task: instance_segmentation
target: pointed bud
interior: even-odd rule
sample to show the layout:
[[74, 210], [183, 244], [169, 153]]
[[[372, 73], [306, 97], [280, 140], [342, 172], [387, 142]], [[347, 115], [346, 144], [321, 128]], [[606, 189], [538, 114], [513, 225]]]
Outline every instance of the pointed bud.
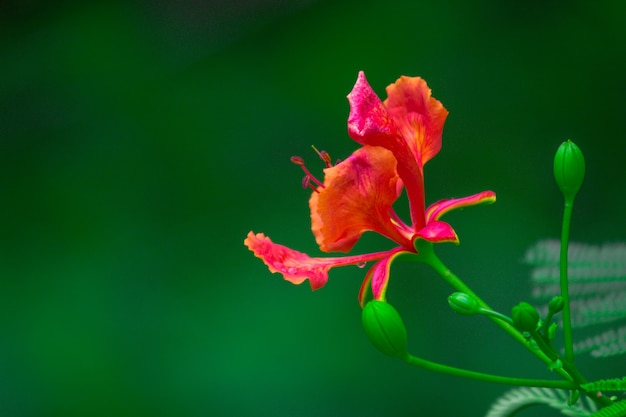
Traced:
[[511, 316], [513, 321], [514, 326], [519, 330], [524, 332], [532, 332], [536, 330], [539, 322], [539, 314], [533, 306], [526, 302], [522, 302], [517, 305], [513, 307]]
[[377, 300], [372, 300], [366, 304], [362, 311], [362, 320], [363, 326], [368, 337], [372, 343], [378, 350], [387, 355], [397, 357], [403, 359], [408, 355], [407, 348], [407, 334], [405, 326], [401, 317], [395, 308], [386, 302]]
[[456, 312], [460, 314], [467, 315], [472, 315], [480, 313], [482, 310], [475, 298], [472, 297], [465, 293], [460, 292], [456, 292], [448, 297], [448, 302], [451, 308]]
[[582, 152], [579, 147], [569, 139], [561, 144], [556, 153], [554, 160], [554, 173], [555, 179], [559, 188], [563, 194], [566, 200], [572, 200], [580, 188], [585, 174], [585, 162]]

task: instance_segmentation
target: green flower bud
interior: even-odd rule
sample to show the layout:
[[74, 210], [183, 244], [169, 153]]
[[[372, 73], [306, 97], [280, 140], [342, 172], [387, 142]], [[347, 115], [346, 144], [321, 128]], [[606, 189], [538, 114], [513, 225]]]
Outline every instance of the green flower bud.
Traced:
[[564, 301], [562, 297], [560, 296], [554, 296], [549, 303], [548, 307], [550, 313], [555, 314], [563, 310], [564, 306]]
[[522, 302], [517, 305], [513, 307], [511, 317], [512, 315], [513, 324], [518, 330], [528, 332], [532, 332], [536, 330], [539, 322], [539, 314], [533, 306], [526, 302]]
[[372, 343], [378, 350], [387, 355], [397, 357], [403, 359], [408, 355], [407, 348], [407, 334], [405, 326], [401, 317], [395, 308], [386, 302], [376, 300], [372, 300], [366, 304], [362, 311], [362, 321], [365, 332]]
[[580, 188], [585, 174], [585, 162], [582, 152], [579, 147], [569, 139], [561, 144], [556, 153], [554, 160], [554, 175], [558, 186], [566, 199], [573, 199]]
[[456, 292], [448, 297], [448, 302], [451, 308], [455, 311], [460, 314], [467, 315], [472, 315], [480, 313], [482, 309], [481, 308], [475, 298], [472, 297], [465, 293], [460, 292]]

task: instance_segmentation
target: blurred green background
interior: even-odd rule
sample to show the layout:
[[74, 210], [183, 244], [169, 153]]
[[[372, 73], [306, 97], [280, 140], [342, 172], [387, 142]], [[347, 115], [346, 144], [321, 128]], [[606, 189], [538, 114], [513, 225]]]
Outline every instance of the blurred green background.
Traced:
[[[301, 172], [289, 162], [290, 155], [302, 155], [316, 173], [323, 167], [310, 148], [312, 144], [343, 160], [357, 147], [346, 134], [347, 99], [359, 70], [364, 70], [378, 94], [401, 75], [422, 75], [450, 113], [444, 132], [444, 150], [426, 166], [427, 201], [492, 189], [498, 193], [498, 203], [448, 215], [463, 244], [440, 247], [440, 256], [495, 308], [505, 312], [529, 295], [528, 268], [520, 263], [524, 250], [540, 238], [558, 236], [562, 202], [551, 176], [552, 155], [562, 140], [573, 139], [585, 152], [588, 174], [575, 211], [572, 238], [590, 243], [624, 240], [626, 106], [626, 3], [621, 1], [313, 1], [250, 0], [228, 1], [47, 2], [33, 0], [0, 4], [0, 334], [0, 416], [348, 416], [483, 415], [491, 402], [509, 388], [426, 373], [380, 354], [370, 346], [361, 329], [357, 294], [364, 271], [353, 266], [332, 271], [328, 286], [312, 294], [307, 284], [296, 287], [271, 274], [242, 244], [249, 230], [266, 233], [275, 241], [318, 256], [308, 217], [308, 193], [300, 187]], [[428, 359], [498, 374], [550, 378], [549, 372], [499, 331], [478, 318], [459, 317], [447, 309], [445, 298], [451, 291], [427, 268], [398, 264], [387, 296], [406, 319], [412, 352]], [[590, 378], [624, 376], [624, 362], [580, 360], [581, 368]], [[365, 236], [354, 252], [390, 248], [384, 238]], [[523, 415], [552, 415], [533, 410]]]

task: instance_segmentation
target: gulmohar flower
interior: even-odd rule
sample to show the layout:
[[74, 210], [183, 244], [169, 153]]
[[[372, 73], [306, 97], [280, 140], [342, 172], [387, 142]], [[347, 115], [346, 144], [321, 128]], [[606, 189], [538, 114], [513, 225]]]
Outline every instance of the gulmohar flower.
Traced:
[[[345, 160], [332, 166], [327, 152], [317, 152], [326, 163], [323, 182], [314, 177], [304, 165], [302, 158], [295, 157], [291, 160], [302, 167], [306, 174], [303, 185], [314, 189], [309, 201], [313, 234], [321, 250], [325, 252], [350, 252], [365, 231], [374, 231], [388, 238], [398, 246], [387, 251], [332, 258], [316, 258], [275, 243], [263, 234], [249, 233], [244, 243], [258, 257], [264, 261], [271, 271], [281, 273], [285, 279], [297, 285], [308, 279], [312, 289], [318, 289], [327, 282], [329, 270], [334, 267], [350, 265], [362, 265], [366, 262], [376, 261], [367, 272], [358, 297], [362, 305], [370, 286], [373, 299], [384, 300], [392, 261], [403, 254], [416, 255], [415, 240], [421, 239], [431, 242], [459, 242], [457, 234], [449, 224], [439, 219], [446, 213], [455, 209], [495, 201], [495, 192], [486, 191], [464, 198], [441, 200], [426, 208], [425, 203], [423, 166], [438, 153], [441, 148], [443, 126], [448, 113], [441, 103], [431, 96], [431, 92], [423, 78], [403, 76], [386, 88], [388, 98], [382, 102], [367, 82], [364, 73], [360, 72], [354, 87], [348, 96], [350, 111], [348, 122], [348, 135], [362, 146]], [[396, 213], [392, 206], [405, 188], [409, 201], [411, 222], [406, 224]]]

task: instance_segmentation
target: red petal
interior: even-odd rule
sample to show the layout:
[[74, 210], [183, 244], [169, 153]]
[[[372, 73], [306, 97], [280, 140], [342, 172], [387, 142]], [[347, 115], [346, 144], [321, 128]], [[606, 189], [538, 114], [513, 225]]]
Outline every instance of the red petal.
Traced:
[[396, 161], [390, 151], [380, 147], [364, 146], [356, 151], [348, 158], [335, 166], [325, 169], [324, 187], [320, 187], [311, 197], [309, 203], [311, 211], [312, 230], [318, 244], [323, 251], [350, 251], [354, 245], [365, 231], [375, 231], [407, 247], [411, 247], [410, 236], [405, 236], [393, 224], [390, 217], [391, 206], [398, 197], [397, 183], [398, 176], [395, 170]]
[[385, 147], [392, 152], [397, 161], [397, 171], [405, 186], [410, 203], [411, 216], [414, 226], [419, 229], [425, 224], [424, 217], [424, 190], [422, 166], [410, 144], [414, 142], [409, 141], [403, 136], [394, 119], [372, 89], [368, 83], [363, 72], [360, 72], [354, 87], [348, 97], [351, 109], [348, 121], [348, 130], [351, 137], [359, 143]]

